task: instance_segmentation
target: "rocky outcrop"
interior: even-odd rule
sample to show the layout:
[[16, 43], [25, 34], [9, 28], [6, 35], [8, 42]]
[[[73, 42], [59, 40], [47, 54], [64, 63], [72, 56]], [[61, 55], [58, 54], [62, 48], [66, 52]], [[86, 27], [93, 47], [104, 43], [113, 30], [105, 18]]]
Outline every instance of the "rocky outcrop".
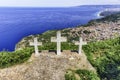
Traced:
[[35, 58], [33, 54], [29, 61], [20, 65], [18, 65], [11, 67], [3, 69], [0, 69], [0, 80], [65, 80], [65, 73], [67, 70], [68, 69], [84, 69], [91, 70], [95, 71], [95, 70], [91, 65], [86, 58], [84, 54], [82, 55], [81, 56], [75, 53], [71, 54], [68, 50], [67, 54], [66, 52], [67, 51], [63, 52], [61, 56], [58, 56], [53, 53], [41, 53], [41, 55], [36, 58]]

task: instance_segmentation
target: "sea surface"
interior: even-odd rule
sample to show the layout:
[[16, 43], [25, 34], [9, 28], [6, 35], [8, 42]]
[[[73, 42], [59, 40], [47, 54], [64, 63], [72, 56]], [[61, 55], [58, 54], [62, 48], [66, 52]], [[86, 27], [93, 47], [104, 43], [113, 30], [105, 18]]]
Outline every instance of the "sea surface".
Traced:
[[40, 34], [46, 31], [51, 30], [57, 30], [66, 28], [71, 27], [75, 27], [79, 25], [82, 25], [88, 23], [89, 20], [100, 18], [99, 13], [101, 11], [107, 8], [109, 8], [120, 7], [120, 5], [115, 6], [117, 5], [112, 6], [110, 5], [105, 6], [99, 5], [101, 6], [97, 6], [93, 5], [95, 6], [83, 6], [60, 8], [25, 8], [5, 7], [1, 7], [0, 10], [0, 51], [6, 50], [9, 51], [14, 51], [15, 47], [16, 44], [23, 38], [29, 35], [36, 34]]

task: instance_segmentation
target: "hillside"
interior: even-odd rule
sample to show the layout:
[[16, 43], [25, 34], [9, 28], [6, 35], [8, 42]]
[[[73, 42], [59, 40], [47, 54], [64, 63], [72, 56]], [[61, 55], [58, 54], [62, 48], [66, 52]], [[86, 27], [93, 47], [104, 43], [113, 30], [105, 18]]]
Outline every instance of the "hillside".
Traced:
[[106, 40], [105, 41], [101, 41], [93, 43], [88, 44], [88, 45], [83, 48], [88, 58], [88, 59], [92, 65], [96, 68], [97, 72], [102, 80], [120, 80], [120, 53], [119, 55], [120, 51], [120, 36], [119, 38]]
[[100, 19], [92, 20], [88, 23], [91, 24], [95, 22], [99, 22], [97, 23], [103, 22], [101, 23], [110, 22], [119, 22], [120, 18], [120, 13], [115, 13], [117, 14], [114, 14], [104, 17]]
[[[39, 57], [35, 58], [34, 55], [26, 62], [23, 64], [17, 65], [3, 69], [0, 69], [0, 79], [3, 80], [17, 80], [39, 80], [101, 80], [119, 80], [120, 78], [120, 54], [119, 56], [120, 48], [120, 38], [116, 38], [114, 39], [110, 39], [102, 41], [92, 42], [91, 42], [83, 47], [84, 52], [81, 53], [84, 55], [79, 55], [75, 52], [63, 51], [61, 56], [57, 56], [54, 52], [50, 52], [48, 53], [44, 51], [42, 51]], [[85, 51], [86, 56], [83, 54]], [[94, 68], [90, 65], [92, 64], [94, 67]], [[87, 55], [87, 59], [86, 57]], [[89, 62], [90, 60], [90, 64]]]
[[[39, 41], [43, 41], [43, 46], [38, 49], [41, 50], [41, 54], [38, 58], [34, 58], [34, 55], [26, 62], [22, 64], [13, 66], [8, 68], [2, 69], [0, 69], [0, 79], [3, 80], [10, 80], [10, 79], [14, 80], [18, 79], [25, 80], [101, 80], [119, 80], [120, 78], [120, 54], [119, 56], [120, 48], [120, 16], [119, 12], [118, 14], [111, 15], [104, 18], [90, 21], [88, 24], [82, 26], [78, 26], [75, 28], [70, 28], [62, 30], [61, 29], [62, 35], [68, 37], [68, 42], [62, 43], [62, 49], [63, 51], [61, 56], [58, 56], [54, 54], [56, 53], [45, 51], [48, 50], [52, 51], [56, 50], [56, 43], [51, 43], [50, 40], [51, 37], [56, 36], [56, 31], [48, 31], [42, 34], [34, 35], [29, 36], [21, 40], [16, 46], [16, 53], [21, 57], [17, 56], [17, 58], [23, 58], [22, 59], [26, 58], [24, 56], [29, 54], [31, 53], [23, 54], [22, 53], [23, 57], [19, 54], [19, 50], [25, 49], [28, 48], [32, 49], [32, 50], [29, 51], [33, 51], [33, 48], [29, 46], [29, 41], [33, 41], [33, 37], [38, 37]], [[79, 55], [75, 52], [70, 52], [70, 50], [75, 51], [78, 49], [78, 46], [75, 46], [73, 42], [79, 39], [80, 35], [85, 40], [89, 43], [88, 44], [83, 46], [83, 55]], [[6, 61], [4, 61], [8, 59], [5, 58], [5, 60], [3, 60], [3, 65], [5, 65]], [[5, 67], [11, 66], [10, 64]], [[7, 61], [11, 61], [11, 58]], [[16, 57], [12, 55], [13, 56], [10, 57]], [[28, 60], [28, 55], [27, 58]]]
[[[74, 41], [79, 39], [80, 36], [85, 40], [89, 42], [93, 41], [91, 42], [97, 41], [104, 40], [117, 37], [120, 35], [120, 14], [113, 14], [115, 15], [111, 15], [104, 18], [95, 20], [91, 20], [88, 24], [82, 26], [78, 26], [75, 28], [69, 28], [61, 30], [62, 34], [62, 36], [67, 36], [68, 40], [68, 42], [67, 43], [63, 43], [63, 45], [68, 45], [69, 42], [72, 46], [72, 48], [71, 48], [69, 44], [68, 50], [69, 49], [75, 49], [73, 48], [73, 44], [70, 42], [74, 42]], [[49, 49], [47, 47], [51, 46], [51, 44], [54, 46], [53, 48], [52, 46], [51, 49], [56, 49], [54, 48], [56, 46], [54, 45], [56, 44], [52, 43], [50, 43], [50, 40], [52, 36], [56, 36], [56, 31], [52, 30], [54, 31], [48, 31], [42, 34], [34, 35], [29, 36], [25, 38], [16, 45], [16, 49], [27, 47], [29, 47], [29, 41], [33, 41], [34, 36], [35, 37], [38, 37], [39, 41], [42, 41], [43, 43], [44, 48], [45, 50]]]

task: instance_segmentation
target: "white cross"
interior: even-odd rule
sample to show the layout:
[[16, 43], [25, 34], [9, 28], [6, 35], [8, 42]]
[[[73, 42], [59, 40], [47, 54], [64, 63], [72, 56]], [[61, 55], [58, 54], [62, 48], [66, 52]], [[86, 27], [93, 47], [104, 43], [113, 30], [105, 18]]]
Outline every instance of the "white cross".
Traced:
[[42, 44], [42, 42], [38, 42], [37, 38], [34, 38], [34, 42], [30, 42], [30, 46], [34, 46], [35, 52], [35, 56], [38, 56], [39, 54], [38, 46], [41, 46]]
[[57, 55], [61, 55], [61, 42], [67, 42], [67, 38], [65, 37], [61, 37], [61, 32], [59, 30], [57, 33], [57, 37], [53, 37], [51, 38], [51, 42], [57, 42]]
[[79, 45], [79, 49], [78, 53], [81, 54], [82, 54], [82, 45], [86, 45], [87, 43], [88, 42], [83, 42], [83, 39], [81, 38], [79, 38], [79, 42], [75, 42], [75, 45]]

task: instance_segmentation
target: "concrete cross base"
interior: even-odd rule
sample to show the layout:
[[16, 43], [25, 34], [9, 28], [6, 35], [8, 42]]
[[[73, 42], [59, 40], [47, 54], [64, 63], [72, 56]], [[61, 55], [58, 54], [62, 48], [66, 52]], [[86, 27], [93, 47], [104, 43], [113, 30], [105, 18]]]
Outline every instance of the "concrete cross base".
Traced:
[[36, 54], [35, 55], [34, 53], [35, 57], [39, 57], [40, 55], [40, 53]]

